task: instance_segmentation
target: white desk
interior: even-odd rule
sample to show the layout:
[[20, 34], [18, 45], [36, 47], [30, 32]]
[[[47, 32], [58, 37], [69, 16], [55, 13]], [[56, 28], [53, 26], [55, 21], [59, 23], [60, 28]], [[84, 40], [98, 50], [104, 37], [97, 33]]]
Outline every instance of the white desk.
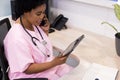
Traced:
[[[73, 54], [75, 54], [80, 60], [80, 64], [71, 72], [59, 79], [60, 80], [67, 80], [65, 79], [72, 80], [81, 80], [87, 68], [89, 67], [90, 63], [94, 63], [93, 62], [107, 66], [113, 67], [114, 68], [118, 68], [120, 71], [120, 57], [117, 56], [115, 49], [114, 39], [110, 38], [100, 35], [95, 34], [91, 32], [86, 31], [79, 29], [74, 29], [68, 28], [70, 29], [60, 31], [56, 31], [56, 32], [50, 34], [49, 36], [53, 44], [54, 45], [62, 49], [64, 49], [74, 40], [78, 37], [83, 34], [85, 34], [85, 38], [83, 40], [73, 52]], [[118, 73], [117, 80], [120, 80], [120, 73]]]

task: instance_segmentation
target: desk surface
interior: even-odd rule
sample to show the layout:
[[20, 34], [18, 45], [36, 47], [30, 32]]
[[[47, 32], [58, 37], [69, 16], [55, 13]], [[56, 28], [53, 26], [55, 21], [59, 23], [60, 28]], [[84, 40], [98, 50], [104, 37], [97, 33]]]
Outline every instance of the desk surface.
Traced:
[[[114, 68], [118, 68], [120, 71], [120, 58], [116, 53], [114, 39], [100, 35], [87, 31], [81, 29], [69, 28], [68, 29], [60, 31], [55, 31], [55, 32], [50, 34], [49, 37], [51, 40], [53, 45], [54, 45], [64, 50], [69, 44], [81, 35], [84, 34], [85, 36], [85, 37], [73, 52], [72, 54], [76, 55], [80, 60], [80, 64], [71, 72], [60, 79], [61, 80], [65, 80], [67, 79], [72, 80], [74, 79], [79, 80], [77, 79], [81, 80], [82, 76], [84, 75], [85, 71], [90, 64], [91, 63], [96, 63], [101, 64], [107, 66], [113, 67]], [[120, 80], [120, 73], [118, 73], [117, 80]]]

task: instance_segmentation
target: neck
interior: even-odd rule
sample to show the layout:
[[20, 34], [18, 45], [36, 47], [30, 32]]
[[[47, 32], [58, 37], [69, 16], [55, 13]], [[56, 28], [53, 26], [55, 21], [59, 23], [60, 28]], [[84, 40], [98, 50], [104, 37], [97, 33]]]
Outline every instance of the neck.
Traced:
[[34, 29], [32, 25], [27, 19], [25, 16], [22, 16], [21, 19], [23, 24], [25, 28], [29, 30], [34, 31]]

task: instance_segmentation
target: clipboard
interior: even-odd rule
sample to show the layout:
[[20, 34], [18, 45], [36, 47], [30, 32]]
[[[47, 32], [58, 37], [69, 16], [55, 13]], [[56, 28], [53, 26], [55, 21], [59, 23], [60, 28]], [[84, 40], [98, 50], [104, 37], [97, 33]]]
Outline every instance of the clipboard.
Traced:
[[63, 52], [63, 56], [68, 56], [70, 53], [71, 55], [71, 53], [78, 45], [83, 39], [83, 38], [86, 36], [82, 35], [79, 37], [68, 46]]

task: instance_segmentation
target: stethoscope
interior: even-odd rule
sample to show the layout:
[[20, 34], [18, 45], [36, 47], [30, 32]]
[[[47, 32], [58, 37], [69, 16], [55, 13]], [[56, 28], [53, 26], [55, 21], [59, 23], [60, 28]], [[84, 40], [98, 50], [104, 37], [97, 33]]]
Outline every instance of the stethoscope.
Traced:
[[[38, 38], [34, 37], [26, 30], [22, 21], [22, 16], [20, 16], [20, 22], [24, 30], [31, 38], [32, 43], [39, 49], [39, 48], [35, 41], [37, 40], [39, 43], [40, 41]], [[35, 26], [37, 30], [39, 33], [39, 34], [41, 37], [43, 41], [41, 43], [44, 47], [47, 43], [44, 39], [40, 31], [37, 26]], [[45, 56], [49, 57], [51, 55], [45, 54], [45, 53], [41, 51]], [[47, 50], [48, 50], [48, 49], [47, 48]]]

